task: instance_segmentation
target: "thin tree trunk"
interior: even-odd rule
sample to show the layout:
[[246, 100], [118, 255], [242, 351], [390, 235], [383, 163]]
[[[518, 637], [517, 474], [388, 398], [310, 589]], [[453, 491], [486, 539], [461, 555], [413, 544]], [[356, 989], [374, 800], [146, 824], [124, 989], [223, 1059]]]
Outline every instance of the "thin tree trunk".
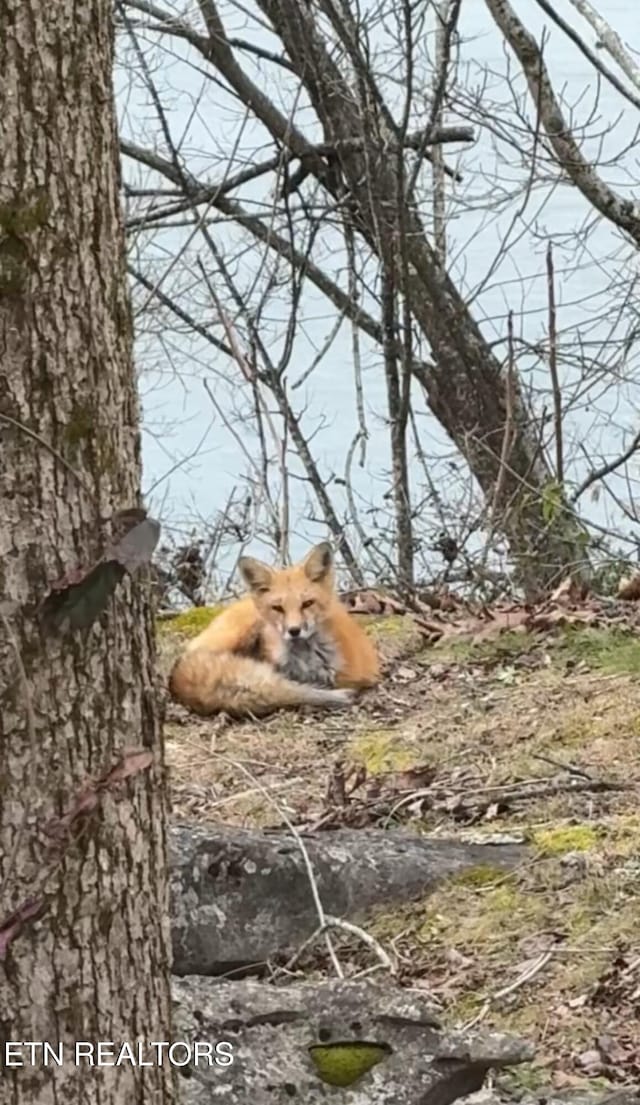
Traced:
[[[412, 196], [408, 196], [402, 222], [405, 240], [400, 245], [406, 259], [408, 278], [400, 290], [408, 299], [417, 324], [430, 345], [434, 363], [430, 370], [413, 370], [423, 386], [430, 409], [466, 459], [488, 502], [495, 498], [495, 487], [501, 487], [498, 518], [517, 564], [521, 583], [530, 598], [556, 585], [567, 570], [585, 566], [585, 529], [565, 499], [549, 512], [549, 489], [555, 483], [541, 445], [540, 428], [517, 378], [513, 382], [513, 443], [506, 464], [502, 454], [507, 404], [506, 375], [459, 292], [441, 264], [429, 240]], [[384, 104], [362, 102], [331, 55], [312, 9], [293, 0], [257, 0], [258, 6], [268, 18], [305, 86], [316, 114], [323, 127], [325, 141], [339, 151], [338, 161], [355, 215], [357, 229], [383, 261], [397, 254], [398, 192], [390, 150], [398, 143], [397, 128]], [[264, 104], [254, 97], [250, 106], [267, 125], [275, 124]], [[345, 50], [353, 47], [347, 28], [343, 28]], [[354, 136], [362, 140], [364, 152], [353, 144]], [[200, 0], [209, 11], [213, 4]]]
[[394, 508], [395, 536], [395, 546], [398, 580], [402, 588], [409, 591], [414, 584], [414, 546], [410, 496], [406, 433], [408, 407], [403, 401], [405, 378], [401, 379], [396, 351], [397, 341], [395, 279], [395, 266], [383, 266], [381, 298], [382, 319], [384, 334], [384, 357], [388, 412], [390, 429], [391, 477], [391, 492]]
[[[118, 154], [112, 92], [113, 30], [111, 0], [0, 0], [0, 14], [0, 492], [0, 1039], [64, 1045], [64, 1064], [43, 1066], [41, 1053], [20, 1052], [23, 1064], [0, 1071], [2, 1104], [156, 1105], [173, 1100], [170, 1066], [75, 1065], [74, 1043], [170, 1040], [164, 798], [160, 724], [156, 702], [152, 621], [140, 582], [121, 583], [100, 619], [87, 631], [46, 632], [37, 606], [64, 572], [97, 560], [114, 512], [139, 505], [140, 439], [118, 186]], [[105, 778], [119, 766], [126, 779]]]

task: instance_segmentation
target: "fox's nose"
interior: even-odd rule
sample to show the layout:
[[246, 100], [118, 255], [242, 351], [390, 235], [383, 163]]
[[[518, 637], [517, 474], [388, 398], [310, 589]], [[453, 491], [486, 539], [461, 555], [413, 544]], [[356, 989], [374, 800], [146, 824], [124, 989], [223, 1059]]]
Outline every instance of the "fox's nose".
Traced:
[[288, 627], [288, 635], [293, 638], [299, 637], [301, 632], [301, 627], [296, 625]]

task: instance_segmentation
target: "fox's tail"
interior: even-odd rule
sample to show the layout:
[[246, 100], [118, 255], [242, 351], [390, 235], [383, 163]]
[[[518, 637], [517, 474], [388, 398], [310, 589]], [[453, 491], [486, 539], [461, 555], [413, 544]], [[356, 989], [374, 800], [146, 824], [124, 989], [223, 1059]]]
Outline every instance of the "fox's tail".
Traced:
[[217, 653], [204, 649], [197, 649], [184, 654], [175, 664], [169, 680], [169, 691], [175, 699], [194, 712], [205, 716], [221, 712], [233, 717], [264, 716], [284, 707], [309, 706], [328, 709], [345, 708], [354, 701], [354, 692], [349, 689], [326, 689], [292, 681], [282, 676], [267, 663], [228, 653]]

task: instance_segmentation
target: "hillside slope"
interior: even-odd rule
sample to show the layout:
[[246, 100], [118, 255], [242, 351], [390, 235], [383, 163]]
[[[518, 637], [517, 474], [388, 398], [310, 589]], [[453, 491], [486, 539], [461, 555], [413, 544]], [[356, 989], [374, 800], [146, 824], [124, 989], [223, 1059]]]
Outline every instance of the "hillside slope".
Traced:
[[[592, 1087], [640, 1080], [640, 927], [637, 919], [640, 884], [640, 640], [632, 632], [606, 627], [477, 635], [424, 648], [424, 636], [407, 616], [370, 620], [387, 662], [384, 685], [349, 712], [329, 716], [284, 714], [262, 723], [195, 719], [169, 703], [165, 737], [175, 815], [240, 825], [318, 827], [404, 827], [407, 831], [470, 839], [524, 839], [535, 844], [537, 861], [512, 875], [478, 868], [414, 905], [367, 920], [365, 928], [398, 960], [401, 983], [426, 989], [442, 1006], [445, 1019], [459, 1025], [481, 1023], [526, 1035], [537, 1044], [536, 1061], [511, 1073], [509, 1089]], [[187, 634], [199, 629], [203, 612], [197, 611], [160, 625], [160, 647], [164, 672]], [[335, 942], [350, 974], [372, 965], [362, 945], [343, 937]], [[296, 965], [311, 975], [332, 970], [315, 947]]]

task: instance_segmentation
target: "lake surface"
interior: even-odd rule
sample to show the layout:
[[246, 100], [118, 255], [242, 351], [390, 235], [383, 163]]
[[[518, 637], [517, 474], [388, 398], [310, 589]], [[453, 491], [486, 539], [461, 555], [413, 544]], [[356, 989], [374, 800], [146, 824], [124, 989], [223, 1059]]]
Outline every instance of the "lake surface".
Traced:
[[[463, 175], [449, 190], [448, 264], [499, 357], [505, 357], [508, 312], [513, 311], [517, 339], [532, 346], [546, 340], [548, 310], [545, 254], [549, 237], [554, 241], [563, 394], [570, 403], [565, 432], [568, 475], [578, 483], [591, 468], [617, 455], [637, 430], [637, 256], [618, 231], [596, 216], [573, 186], [555, 180], [528, 190], [529, 171], [518, 150], [516, 106], [532, 116], [532, 106], [518, 65], [481, 0], [463, 0], [457, 83], [485, 106], [490, 118], [472, 145], [445, 146], [446, 161]], [[258, 449], [250, 392], [237, 365], [182, 325], [171, 332], [148, 311], [149, 295], [136, 290], [135, 302], [140, 314], [137, 354], [144, 407], [144, 484], [151, 509], [162, 517], [169, 535], [178, 538], [195, 527], [212, 526], [235, 492], [240, 502], [253, 480]], [[351, 328], [342, 322], [325, 357], [297, 388], [336, 326], [336, 309], [308, 282], [302, 295], [293, 354], [287, 373], [289, 395], [339, 513], [347, 509], [340, 481], [358, 425]], [[513, 0], [516, 11], [539, 42], [545, 32], [545, 61], [586, 153], [617, 192], [640, 202], [637, 131], [640, 113], [605, 81], [532, 0]], [[246, 121], [231, 97], [209, 80], [201, 57], [195, 71], [185, 46], [173, 40], [170, 52], [152, 51], [153, 72], [172, 133], [190, 170], [204, 181], [222, 180], [230, 157], [233, 171], [273, 152], [259, 126]], [[429, 552], [427, 535], [475, 509], [463, 462], [414, 388], [416, 425], [426, 464], [412, 454], [411, 479], [415, 501], [423, 503], [416, 528], [423, 537], [422, 564], [442, 563]], [[132, 259], [173, 295], [222, 340], [225, 336], [201, 266], [233, 315], [207, 244], [198, 236], [185, 248], [190, 230], [184, 227], [132, 237]], [[382, 545], [390, 516], [388, 427], [385, 420], [386, 392], [380, 349], [360, 336], [364, 399], [368, 436], [365, 465], [352, 465], [354, 495], [362, 527]], [[116, 74], [122, 132], [141, 144], [163, 153], [163, 138], [145, 83], [123, 65]], [[209, 230], [242, 288], [264, 288], [267, 272], [264, 253], [227, 222], [214, 221]], [[295, 457], [288, 455], [292, 554], [297, 556], [309, 542], [327, 535]], [[635, 528], [607, 491], [627, 505], [633, 498], [638, 465], [634, 461], [582, 507], [597, 524], [632, 536]], [[290, 298], [283, 266], [260, 323], [260, 337], [273, 357], [281, 351]], [[631, 47], [640, 53], [640, 28], [636, 0], [598, 0], [598, 8]], [[519, 367], [539, 414], [551, 410], [548, 368], [519, 344]], [[345, 253], [339, 234], [324, 233], [315, 260], [345, 288]], [[235, 10], [222, 8], [229, 32], [274, 48], [269, 36]], [[234, 193], [256, 212], [267, 211], [273, 176]], [[557, 9], [593, 49], [596, 37], [567, 0], [558, 0]], [[239, 546], [231, 534], [218, 553], [221, 574], [233, 567]], [[150, 175], [125, 158], [125, 179], [138, 186], [150, 183]], [[273, 68], [245, 66], [274, 95]], [[276, 509], [283, 498], [276, 462], [271, 477]], [[465, 122], [463, 100], [445, 122]], [[597, 55], [630, 86], [605, 51]], [[144, 45], [158, 39], [152, 32], [140, 32]], [[425, 36], [425, 51], [433, 51], [433, 36]], [[251, 548], [265, 548], [257, 531]], [[282, 88], [283, 105], [296, 92]], [[429, 480], [443, 498], [440, 510]], [[312, 124], [308, 111], [296, 122]], [[274, 413], [274, 436], [282, 430]], [[500, 133], [511, 117], [515, 126]], [[357, 549], [359, 534], [349, 531]]]

